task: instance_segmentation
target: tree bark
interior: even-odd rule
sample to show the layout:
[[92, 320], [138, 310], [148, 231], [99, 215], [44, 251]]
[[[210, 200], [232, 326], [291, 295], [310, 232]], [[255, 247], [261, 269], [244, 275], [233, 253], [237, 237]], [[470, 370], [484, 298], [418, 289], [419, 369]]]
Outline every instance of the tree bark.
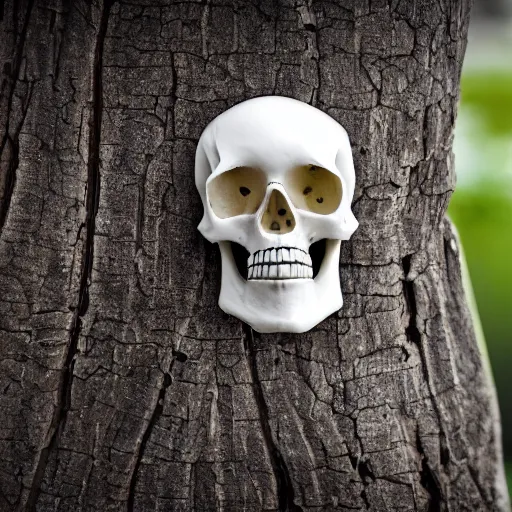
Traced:
[[[1, 165], [0, 198], [0, 511], [77, 511], [316, 511], [320, 510], [507, 511], [497, 400], [475, 337], [462, 286], [457, 241], [444, 212], [455, 184], [451, 146], [469, 12], [466, 0], [410, 1], [171, 1], [8, 0], [0, 4], [0, 57], [2, 66], [0, 108]], [[351, 241], [343, 244], [340, 268], [345, 306], [308, 333], [259, 335], [219, 309], [220, 255], [196, 230], [203, 210], [194, 185], [194, 154], [199, 135], [209, 121], [233, 104], [260, 95], [289, 95], [324, 110], [348, 129], [358, 178], [353, 209], [361, 225]]]

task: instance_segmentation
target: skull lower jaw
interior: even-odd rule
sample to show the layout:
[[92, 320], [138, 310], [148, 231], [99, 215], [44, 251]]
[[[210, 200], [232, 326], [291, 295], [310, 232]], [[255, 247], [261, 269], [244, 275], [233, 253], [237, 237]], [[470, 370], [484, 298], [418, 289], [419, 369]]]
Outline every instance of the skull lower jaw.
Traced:
[[246, 281], [238, 274], [229, 243], [220, 242], [222, 261], [222, 280], [219, 305], [223, 311], [236, 317], [247, 323], [255, 330], [262, 333], [279, 332], [292, 332], [299, 333], [308, 331], [331, 314], [341, 308], [342, 302], [338, 268], [340, 241], [330, 240], [321, 269], [315, 279], [258, 280]]
[[[219, 305], [225, 312], [234, 316], [249, 324], [253, 329], [260, 333], [287, 332], [301, 333], [308, 331], [331, 314], [341, 308], [342, 304], [341, 292], [336, 298], [329, 294], [329, 301], [322, 301], [317, 293], [317, 288], [313, 280], [291, 280], [286, 282], [256, 281], [247, 284], [244, 295], [238, 300], [233, 300], [231, 294], [220, 293]], [[269, 303], [269, 293], [279, 299], [274, 303]]]

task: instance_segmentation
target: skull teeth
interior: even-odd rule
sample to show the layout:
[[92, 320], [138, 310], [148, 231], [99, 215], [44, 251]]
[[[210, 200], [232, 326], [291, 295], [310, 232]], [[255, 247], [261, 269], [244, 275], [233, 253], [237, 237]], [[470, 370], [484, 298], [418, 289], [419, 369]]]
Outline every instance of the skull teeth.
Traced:
[[260, 280], [265, 279], [269, 280], [282, 279], [311, 279], [313, 275], [312, 263], [310, 255], [302, 249], [296, 248], [279, 247], [258, 251], [251, 255], [248, 260], [248, 280], [256, 279]]

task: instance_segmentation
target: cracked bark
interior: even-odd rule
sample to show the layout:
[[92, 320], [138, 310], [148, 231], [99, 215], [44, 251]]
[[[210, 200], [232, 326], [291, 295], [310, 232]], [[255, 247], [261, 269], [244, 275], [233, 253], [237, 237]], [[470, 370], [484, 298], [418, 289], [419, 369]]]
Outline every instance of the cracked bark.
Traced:
[[[103, 50], [107, 27], [110, 6], [107, 2], [103, 7], [97, 33], [97, 39], [94, 51], [92, 78], [92, 109], [89, 130], [89, 149], [87, 167], [83, 252], [81, 256], [82, 265], [78, 293], [78, 303], [74, 309], [73, 316], [69, 330], [69, 341], [67, 342], [65, 359], [61, 372], [57, 400], [48, 434], [50, 438], [47, 444], [41, 450], [25, 508], [29, 510], [35, 510], [41, 488], [41, 483], [45, 472], [49, 454], [58, 444], [58, 435], [66, 426], [67, 415], [71, 406], [71, 395], [74, 372], [74, 364], [78, 349], [78, 345], [82, 328], [82, 319], [87, 313], [89, 302], [89, 287], [91, 276], [94, 251], [94, 240], [96, 217], [99, 203], [100, 183], [100, 167], [99, 150], [101, 138], [101, 124], [103, 104], [102, 69]], [[52, 12], [50, 26], [54, 28], [56, 15]]]
[[263, 393], [258, 374], [257, 364], [254, 346], [254, 334], [250, 326], [245, 325], [245, 348], [248, 358], [248, 365], [251, 371], [252, 387], [260, 419], [261, 430], [267, 447], [267, 453], [271, 463], [276, 482], [278, 502], [278, 509], [285, 511], [302, 512], [302, 508], [295, 503], [294, 489], [290, 477], [288, 469], [279, 450], [274, 441], [269, 422], [268, 408]]
[[[12, 16], [12, 23], [10, 31], [5, 30], [3, 35], [5, 39], [5, 54], [9, 55], [10, 59], [3, 62], [3, 74], [1, 88], [1, 95], [0, 120], [3, 134], [0, 144], [0, 159], [3, 171], [0, 176], [0, 233], [3, 227], [9, 208], [16, 180], [16, 173], [19, 161], [19, 135], [26, 113], [26, 106], [17, 127], [13, 129], [10, 125], [11, 119], [9, 114], [13, 107], [16, 79], [19, 75], [29, 20], [33, 9], [34, 1], [30, 0], [25, 5], [14, 3], [8, 11], [7, 16]], [[2, 19], [6, 16], [5, 7], [2, 1]], [[22, 24], [21, 31], [18, 24]]]
[[[205, 3], [146, 0], [108, 3], [77, 0], [6, 1], [0, 11], [0, 64], [3, 70], [0, 95], [1, 159], [0, 318], [0, 510], [72, 511], [227, 510], [316, 510], [507, 511], [496, 400], [473, 331], [462, 288], [457, 242], [444, 215], [454, 182], [451, 142], [469, 12], [467, 2], [210, 2]], [[241, 100], [265, 94], [284, 94], [313, 104], [344, 124], [351, 138], [358, 183], [353, 206], [361, 227], [343, 247], [340, 261], [344, 309], [303, 335], [259, 335], [217, 309], [220, 265], [218, 251], [195, 231], [202, 212], [193, 177], [194, 150], [201, 131], [217, 114]]]

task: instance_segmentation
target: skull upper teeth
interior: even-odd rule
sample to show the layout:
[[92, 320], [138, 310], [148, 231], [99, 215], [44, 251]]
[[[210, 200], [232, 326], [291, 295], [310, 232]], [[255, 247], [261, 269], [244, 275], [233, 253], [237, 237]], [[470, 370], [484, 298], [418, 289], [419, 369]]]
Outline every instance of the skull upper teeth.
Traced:
[[289, 247], [280, 247], [257, 251], [248, 258], [248, 280], [263, 279], [311, 279], [313, 275], [312, 261], [310, 255], [302, 249]]

